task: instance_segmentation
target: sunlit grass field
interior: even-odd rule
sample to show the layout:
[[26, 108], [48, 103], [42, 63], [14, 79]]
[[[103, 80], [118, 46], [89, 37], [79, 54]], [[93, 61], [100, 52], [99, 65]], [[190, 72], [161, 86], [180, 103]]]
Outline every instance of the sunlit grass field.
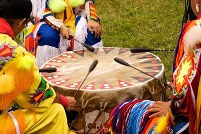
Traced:
[[[185, 6], [185, 0], [96, 0], [95, 5], [97, 10], [97, 14], [101, 17], [101, 23], [103, 31], [102, 37], [104, 44], [104, 46], [109, 47], [123, 47], [127, 48], [138, 47], [156, 49], [175, 49], [182, 25], [182, 20], [184, 12]], [[161, 59], [165, 67], [165, 73], [168, 81], [171, 79], [171, 67], [173, 59], [174, 52], [152, 52], [156, 55]]]

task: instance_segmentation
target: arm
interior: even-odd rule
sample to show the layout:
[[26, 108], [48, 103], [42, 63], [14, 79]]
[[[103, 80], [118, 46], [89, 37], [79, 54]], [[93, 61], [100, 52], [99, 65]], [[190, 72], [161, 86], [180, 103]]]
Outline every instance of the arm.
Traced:
[[74, 110], [76, 103], [76, 101], [74, 97], [68, 96], [64, 96], [60, 94], [57, 93], [57, 94], [54, 101], [55, 103], [59, 103], [68, 111]]
[[94, 5], [94, 1], [92, 0], [86, 0], [85, 5], [85, 11], [87, 16], [88, 24], [88, 28], [91, 33], [95, 32], [95, 37], [99, 37], [101, 36], [102, 28], [101, 30], [100, 20], [96, 12], [96, 9]]
[[[157, 101], [155, 102], [151, 105], [147, 107], [148, 112], [154, 113], [150, 115], [150, 118], [152, 118], [160, 116], [165, 115], [169, 112], [171, 113], [171, 108], [170, 110], [171, 102], [172, 101], [165, 102], [161, 101]], [[172, 87], [173, 87], [172, 82], [167, 82], [168, 85]], [[173, 90], [171, 87], [170, 90]]]
[[64, 22], [62, 22], [64, 21], [60, 19], [56, 19], [53, 14], [53, 12], [49, 7], [48, 3], [46, 3], [46, 8], [44, 13], [43, 20], [49, 25], [56, 30], [57, 30], [61, 33], [62, 37], [69, 39], [69, 37], [71, 34], [71, 32], [69, 28], [65, 26]]

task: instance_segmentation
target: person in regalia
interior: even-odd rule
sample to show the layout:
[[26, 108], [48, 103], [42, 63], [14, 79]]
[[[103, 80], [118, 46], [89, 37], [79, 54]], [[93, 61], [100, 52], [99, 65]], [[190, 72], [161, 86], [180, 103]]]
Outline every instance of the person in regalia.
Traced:
[[175, 52], [172, 69], [173, 69], [172, 76], [173, 81], [168, 83], [171, 87], [172, 91], [172, 96], [171, 100], [166, 102], [161, 101], [153, 102], [155, 101], [137, 99], [123, 102], [114, 108], [111, 113], [108, 121], [106, 124], [106, 130], [108, 130], [112, 133], [134, 133], [147, 134], [151, 133], [158, 134], [165, 134], [169, 133], [176, 134], [197, 134], [201, 132], [200, 127], [201, 114], [200, 110], [201, 106], [201, 48], [201, 0], [191, 0], [191, 4], [193, 11], [198, 19], [187, 22], [183, 28], [180, 34], [177, 46]]
[[101, 38], [101, 34], [102, 28], [101, 30], [100, 20], [97, 14], [96, 15], [96, 10], [94, 5], [94, 1], [90, 0], [42, 0], [38, 1], [36, 0], [32, 0], [33, 6], [33, 15], [35, 19], [35, 24], [27, 27], [28, 31], [26, 35], [25, 44], [25, 48], [34, 55], [36, 56], [37, 62], [37, 66], [40, 67], [47, 61], [56, 56], [62, 53], [67, 51], [84, 49], [83, 44], [87, 44], [96, 47], [104, 47]]
[[[30, 53], [25, 50], [22, 46], [17, 44], [14, 40], [14, 38], [27, 24], [31, 19], [32, 4], [30, 0], [0, 0], [0, 112], [0, 134], [18, 134], [22, 133], [53, 134], [66, 134], [71, 133], [68, 126], [66, 117], [65, 110], [73, 110], [75, 107], [75, 98], [71, 97], [66, 97], [59, 94], [55, 93], [54, 89], [46, 82], [44, 78], [40, 75], [39, 70], [35, 63], [36, 61], [34, 56]], [[22, 108], [15, 110], [10, 110], [11, 106], [16, 103]]]

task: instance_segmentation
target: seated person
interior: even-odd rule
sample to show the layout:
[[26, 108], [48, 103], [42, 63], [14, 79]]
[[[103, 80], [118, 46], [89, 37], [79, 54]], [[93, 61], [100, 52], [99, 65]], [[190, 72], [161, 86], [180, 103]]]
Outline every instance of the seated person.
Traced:
[[[51, 88], [41, 76], [38, 69], [35, 64], [35, 57], [31, 54], [27, 52], [24, 48], [20, 46], [14, 41], [14, 37], [23, 29], [30, 20], [30, 16], [32, 9], [32, 4], [30, 0], [1, 0], [0, 3], [0, 70], [0, 112], [1, 110], [0, 119], [0, 133], [3, 134], [35, 133], [40, 134], [40, 133], [53, 134], [59, 133], [60, 134], [66, 134], [70, 132], [68, 127], [66, 118], [65, 109], [70, 110], [74, 109], [76, 101], [73, 97], [68, 97], [68, 99], [65, 97], [56, 93], [53, 88]], [[8, 112], [8, 110], [16, 101], [23, 109]]]
[[112, 111], [109, 119], [105, 127], [111, 132], [120, 133], [140, 133], [145, 134], [152, 133], [163, 134], [167, 133], [180, 134], [180, 133], [187, 134], [196, 134], [200, 133], [200, 122], [201, 116], [200, 112], [201, 104], [201, 78], [200, 80], [201, 74], [201, 34], [201, 14], [201, 5], [199, 4], [199, 0], [191, 0], [191, 5], [194, 12], [198, 17], [196, 20], [189, 21], [184, 27], [179, 38], [175, 53], [173, 65], [173, 82], [168, 84], [171, 84], [173, 94], [170, 102], [166, 102], [158, 101], [157, 102], [146, 100], [137, 99], [130, 101], [126, 101], [122, 103], [115, 107]]
[[65, 26], [69, 27], [69, 23], [73, 23], [75, 25], [75, 29], [72, 25], [70, 26], [72, 33], [73, 36], [74, 34], [74, 39], [71, 45], [71, 47], [68, 47], [68, 50], [76, 50], [83, 49], [83, 44], [87, 44], [94, 47], [103, 47], [103, 44], [100, 36], [101, 36], [102, 31], [100, 23], [100, 20], [96, 12], [96, 9], [94, 5], [94, 0], [65, 0], [65, 3], [68, 5], [65, 10], [62, 11], [62, 10], [59, 11], [55, 4], [58, 0], [53, 0], [49, 1], [49, 7], [52, 12], [55, 13], [55, 17], [58, 19], [62, 19], [65, 25]]
[[[52, 58], [68, 50], [76, 50], [83, 49], [83, 43], [91, 45], [95, 47], [103, 47], [102, 42], [100, 37], [101, 33], [101, 27], [99, 23], [99, 19], [96, 14], [94, 6], [92, 1], [86, 2], [87, 7], [88, 17], [88, 21], [86, 19], [86, 13], [83, 11], [85, 17], [80, 19], [85, 21], [80, 21], [77, 23], [81, 16], [78, 17], [74, 14], [76, 10], [78, 15], [81, 12], [80, 5], [84, 4], [84, 0], [64, 0], [66, 1], [60, 0], [43, 0], [39, 3], [34, 0], [32, 0], [33, 5], [33, 14], [36, 19], [35, 25], [28, 28], [28, 33], [26, 38], [25, 47], [28, 51], [36, 55], [37, 62], [37, 66], [40, 67], [47, 61]], [[71, 40], [72, 36], [74, 36], [74, 41]], [[89, 27], [87, 29], [87, 22]], [[59, 2], [61, 4], [56, 4]], [[79, 8], [79, 12], [78, 11]]]
[[34, 55], [36, 56], [37, 66], [40, 68], [45, 62], [54, 57], [64, 52], [71, 46], [70, 35], [73, 35], [73, 33], [75, 29], [74, 23], [75, 17], [70, 6], [67, 6], [65, 2], [62, 0], [56, 2], [61, 2], [61, 4], [56, 4], [58, 8], [58, 5], [61, 9], [58, 10], [64, 10], [65, 8], [69, 11], [67, 20], [68, 22], [64, 24], [63, 20], [54, 18], [54, 14], [49, 7], [49, 2], [51, 2], [51, 0], [50, 1], [46, 0], [36, 1], [37, 0], [32, 0], [33, 8], [33, 17], [35, 18], [34, 23], [34, 25], [30, 24], [27, 28], [27, 32], [25, 40], [25, 46], [26, 50], [30, 52]]
[[96, 1], [92, 0], [85, 0], [85, 4], [81, 5], [83, 6], [76, 7], [74, 8], [74, 12], [76, 15], [76, 19], [75, 26], [76, 24], [76, 29], [74, 37], [74, 49], [76, 50], [83, 49], [83, 47], [82, 43], [84, 43], [94, 47], [103, 47], [103, 43], [101, 37], [102, 30], [101, 27], [100, 23], [100, 19], [96, 12], [96, 9], [94, 3]]

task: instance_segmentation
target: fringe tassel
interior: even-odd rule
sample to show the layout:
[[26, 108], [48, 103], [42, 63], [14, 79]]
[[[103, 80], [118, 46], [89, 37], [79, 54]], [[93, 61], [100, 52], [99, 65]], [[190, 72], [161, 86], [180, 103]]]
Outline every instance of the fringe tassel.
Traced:
[[21, 55], [16, 57], [16, 63], [15, 63], [17, 68], [14, 70], [12, 71], [14, 71], [16, 76], [15, 78], [16, 84], [15, 82], [16, 88], [17, 89], [14, 89], [19, 91], [19, 93], [20, 93], [26, 90], [33, 84], [34, 80], [34, 68], [35, 60], [34, 56], [30, 55], [32, 54], [26, 53], [21, 53]]
[[16, 80], [16, 89], [23, 91], [27, 90], [33, 82], [34, 80], [34, 60], [30, 59], [32, 58], [32, 56], [30, 57], [27, 55], [26, 55], [22, 57], [19, 57], [18, 62], [16, 66], [17, 66], [17, 70], [16, 68], [15, 73], [17, 75]]
[[174, 116], [172, 114], [170, 108], [169, 111], [166, 116], [162, 116], [160, 117], [156, 126], [154, 129], [154, 132], [161, 134], [167, 134], [168, 133], [168, 129], [167, 129], [169, 125], [174, 125]]
[[8, 94], [0, 95], [0, 109], [3, 110], [8, 110], [6, 109], [10, 108], [11, 104], [14, 99], [14, 95], [15, 96], [17, 95], [13, 93]]
[[69, 0], [69, 5], [72, 7], [78, 7], [84, 4], [85, 0]]
[[[0, 94], [0, 109], [5, 110], [10, 106], [12, 102], [16, 97], [18, 95], [24, 91], [25, 91], [33, 84], [34, 80], [34, 68], [35, 60], [34, 56], [33, 56], [27, 52], [21, 47], [17, 47], [15, 51], [14, 58], [10, 59], [10, 60], [6, 65], [1, 72], [4, 74], [2, 74], [0, 80], [3, 78], [3, 77], [6, 78], [5, 80], [0, 81], [1, 92], [4, 92], [4, 94]], [[7, 79], [10, 78], [11, 79], [6, 82], [4, 81]], [[5, 91], [2, 89], [8, 89], [10, 91]], [[7, 83], [4, 85], [4, 83], [3, 82]], [[3, 75], [4, 75], [6, 76], [2, 76]], [[4, 87], [2, 88], [3, 85]]]
[[0, 94], [5, 94], [9, 93], [13, 91], [14, 88], [15, 90], [14, 77], [12, 74], [5, 73], [1, 75], [0, 76], [0, 87], [1, 91], [0, 89]]
[[168, 126], [168, 118], [169, 118], [167, 114], [166, 116], [162, 116], [160, 117], [156, 127], [155, 126], [154, 132], [161, 134], [161, 133], [165, 131]]
[[[84, 43], [85, 43], [85, 42], [87, 35], [87, 24], [86, 20], [82, 15], [81, 17], [78, 23], [77, 22], [76, 31], [74, 37], [76, 39], [74, 43], [74, 50], [80, 50], [84, 49], [83, 45], [81, 43]], [[78, 42], [82, 42], [80, 43]], [[76, 41], [77, 40], [79, 41]]]
[[[16, 76], [14, 81], [16, 81], [10, 85], [15, 84], [15, 87], [12, 92], [5, 94], [1, 94], [0, 97], [0, 109], [7, 110], [5, 109], [9, 108], [12, 102], [16, 97], [18, 95], [24, 91], [25, 91], [33, 84], [34, 80], [34, 73], [32, 68], [30, 71], [30, 72], [20, 70], [19, 72], [19, 70], [15, 73], [15, 77]], [[8, 83], [7, 85], [4, 87], [7, 87]]]
[[39, 17], [37, 18], [42, 19], [44, 14], [45, 8], [46, 0], [31, 0], [32, 4], [32, 6], [33, 10], [32, 8], [33, 17]]
[[49, 4], [48, 5], [50, 9], [53, 13], [59, 13], [65, 10], [65, 9], [68, 5], [67, 4], [64, 0], [49, 0]]
[[49, 60], [61, 54], [61, 52], [59, 48], [56, 48], [48, 45], [44, 45], [42, 46], [38, 46], [36, 54], [37, 65], [40, 69], [42, 65]]
[[66, 52], [69, 47], [70, 49], [71, 44], [71, 40], [65, 39], [60, 35], [61, 36], [60, 39], [59, 47], [60, 53], [62, 53]]
[[184, 36], [184, 51], [186, 55], [189, 54], [191, 54], [194, 48], [201, 43], [201, 29], [200, 25], [196, 25], [194, 26], [193, 26], [189, 29], [190, 30], [186, 32]]

